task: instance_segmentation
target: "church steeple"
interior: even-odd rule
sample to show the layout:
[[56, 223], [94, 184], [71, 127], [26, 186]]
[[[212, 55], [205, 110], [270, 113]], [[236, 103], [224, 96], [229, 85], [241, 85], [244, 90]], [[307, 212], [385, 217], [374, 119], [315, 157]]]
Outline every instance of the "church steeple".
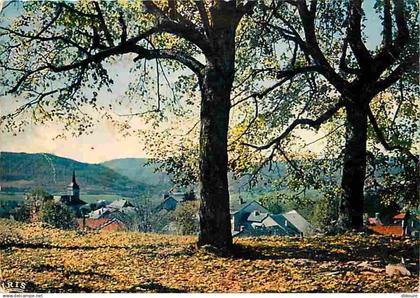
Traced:
[[68, 191], [68, 195], [72, 196], [72, 199], [76, 199], [78, 200], [80, 196], [80, 188], [76, 181], [76, 177], [75, 170], [73, 170], [72, 181], [68, 186], [67, 189]]
[[73, 172], [72, 181], [73, 185], [77, 185], [76, 181], [75, 170], [73, 170]]

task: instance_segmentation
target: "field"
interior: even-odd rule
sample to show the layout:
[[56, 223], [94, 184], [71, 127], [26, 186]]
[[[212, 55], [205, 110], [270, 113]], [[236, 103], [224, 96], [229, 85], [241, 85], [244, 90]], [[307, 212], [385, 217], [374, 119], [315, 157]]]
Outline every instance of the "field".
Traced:
[[[1, 281], [26, 283], [26, 291], [47, 292], [414, 292], [418, 284], [418, 263], [409, 265], [417, 258], [418, 242], [380, 236], [369, 236], [361, 234], [300, 239], [272, 237], [236, 239], [234, 252], [224, 254], [211, 248], [197, 249], [194, 244], [195, 237], [134, 233], [82, 234], [75, 231], [63, 231], [36, 224], [24, 224], [0, 219]], [[384, 268], [386, 264], [399, 260], [405, 258], [408, 267], [414, 275], [387, 277]]]

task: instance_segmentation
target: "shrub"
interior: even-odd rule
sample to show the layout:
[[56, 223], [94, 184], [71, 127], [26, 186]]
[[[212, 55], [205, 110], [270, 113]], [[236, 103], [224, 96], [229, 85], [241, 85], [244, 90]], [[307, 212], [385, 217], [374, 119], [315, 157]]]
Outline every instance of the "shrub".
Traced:
[[63, 204], [51, 201], [44, 204], [40, 212], [40, 217], [41, 221], [48, 223], [57, 228], [64, 229], [69, 229], [74, 227], [74, 222], [75, 216], [70, 208]]
[[190, 235], [197, 234], [199, 230], [199, 222], [198, 215], [199, 205], [198, 201], [186, 201], [178, 205], [174, 212], [174, 217], [175, 221], [174, 222], [178, 233], [184, 235]]

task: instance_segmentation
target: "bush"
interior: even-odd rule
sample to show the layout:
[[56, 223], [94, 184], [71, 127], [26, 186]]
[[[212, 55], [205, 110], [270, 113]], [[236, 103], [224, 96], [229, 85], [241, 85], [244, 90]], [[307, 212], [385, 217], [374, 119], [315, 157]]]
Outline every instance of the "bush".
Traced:
[[40, 217], [41, 221], [48, 223], [57, 228], [62, 229], [69, 229], [74, 227], [74, 222], [75, 216], [73, 212], [72, 212], [70, 208], [63, 204], [51, 201], [44, 204], [40, 212]]
[[10, 211], [10, 215], [14, 218], [12, 219], [23, 222], [29, 222], [31, 218], [31, 211], [28, 205], [26, 204], [24, 204], [15, 208]]
[[177, 207], [174, 212], [174, 217], [175, 221], [174, 221], [178, 234], [187, 235], [191, 235], [199, 233], [199, 221], [198, 217], [199, 203], [198, 201], [185, 201], [187, 202], [180, 203]]

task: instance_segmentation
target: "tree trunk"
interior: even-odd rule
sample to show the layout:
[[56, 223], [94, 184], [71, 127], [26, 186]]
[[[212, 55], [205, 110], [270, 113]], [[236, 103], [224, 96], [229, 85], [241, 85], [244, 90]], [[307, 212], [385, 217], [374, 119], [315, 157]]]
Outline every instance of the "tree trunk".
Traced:
[[229, 198], [227, 173], [228, 169], [227, 138], [229, 120], [230, 100], [230, 89], [223, 88], [224, 83], [222, 78], [215, 71], [210, 70], [204, 79], [202, 90], [201, 117], [200, 150], [200, 175], [201, 193], [200, 216], [200, 231], [198, 245], [204, 245], [208, 244], [217, 247], [228, 247], [232, 244], [232, 240], [230, 222]]
[[198, 245], [210, 245], [220, 248], [229, 248], [232, 244], [228, 180], [228, 163], [227, 142], [229, 123], [229, 114], [231, 106], [230, 97], [234, 75], [235, 49], [235, 35], [236, 23], [231, 15], [232, 11], [231, 7], [235, 2], [222, 2], [212, 12], [212, 53], [206, 55], [207, 62], [203, 77], [200, 82], [201, 94], [200, 166], [201, 203], [200, 208], [200, 231]]
[[[347, 229], [359, 229], [363, 226], [364, 190], [364, 184], [366, 172], [366, 151], [367, 129], [367, 112], [362, 103], [346, 106], [346, 139], [344, 153], [344, 161], [341, 186], [343, 191], [339, 206], [339, 211], [338, 224], [340, 228]], [[360, 103], [364, 101], [356, 101]]]

